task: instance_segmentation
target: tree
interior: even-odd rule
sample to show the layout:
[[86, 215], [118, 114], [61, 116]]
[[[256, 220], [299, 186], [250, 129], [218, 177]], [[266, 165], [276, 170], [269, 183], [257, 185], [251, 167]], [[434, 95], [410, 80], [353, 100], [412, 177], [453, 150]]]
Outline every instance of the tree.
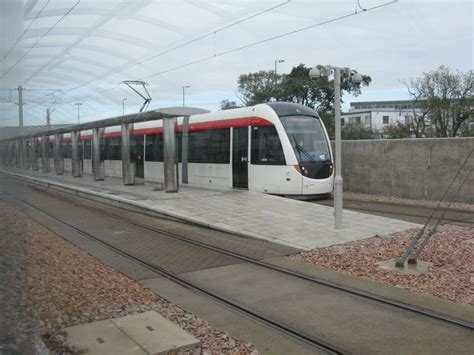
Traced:
[[474, 137], [474, 122], [469, 122], [471, 123], [464, 124], [460, 129], [461, 132], [463, 137]]
[[[299, 103], [314, 109], [319, 113], [332, 111], [334, 108], [334, 81], [323, 75], [317, 79], [310, 79], [309, 72], [311, 68], [307, 68], [303, 63], [292, 69], [290, 73], [282, 77], [281, 86], [281, 94], [278, 100]], [[371, 81], [371, 77], [363, 75], [363, 80], [361, 84], [353, 84], [350, 78], [344, 77], [341, 80], [341, 94], [345, 92], [350, 93], [356, 96], [361, 93], [361, 86], [368, 86]]]
[[374, 138], [374, 134], [375, 132], [371, 129], [364, 126], [360, 124], [350, 123], [343, 125], [341, 132], [341, 138], [344, 140], [368, 139], [372, 139]]
[[[300, 64], [292, 69], [290, 73], [285, 75], [275, 75], [275, 71], [261, 71], [254, 73], [244, 74], [240, 75], [238, 82], [238, 90], [239, 96], [244, 105], [253, 105], [266, 102], [275, 101], [284, 101], [298, 103], [315, 109], [321, 117], [328, 131], [330, 137], [334, 137], [334, 81], [324, 76], [317, 79], [310, 79], [309, 74], [310, 69], [303, 64]], [[350, 78], [343, 78], [341, 82], [341, 93], [347, 92], [356, 95], [361, 94], [361, 86], [368, 86], [371, 81], [370, 76], [363, 76], [363, 81], [360, 85], [352, 83]]]
[[238, 108], [242, 107], [240, 106], [234, 101], [230, 101], [226, 99], [220, 102], [220, 110], [225, 110], [237, 108]]
[[278, 91], [280, 90], [279, 83], [282, 75], [276, 75], [274, 71], [259, 71], [259, 72], [240, 75], [238, 81], [238, 95], [240, 99], [245, 106], [250, 106], [275, 100], [279, 97]]
[[455, 73], [451, 71], [449, 67], [441, 66], [435, 70], [427, 73], [423, 73], [422, 77], [416, 79], [412, 79], [407, 86], [409, 94], [412, 98], [417, 100], [418, 112], [422, 112], [427, 111], [425, 115], [421, 114], [418, 118], [421, 130], [426, 126], [428, 118], [434, 126], [435, 134], [440, 137], [456, 136], [460, 132], [460, 128], [468, 122], [473, 120], [474, 106], [473, 75], [473, 70], [465, 73], [458, 71]]
[[[309, 77], [310, 68], [307, 68], [303, 63], [292, 69], [290, 73], [286, 75], [276, 75], [274, 71], [260, 71], [255, 73], [243, 74], [239, 76], [238, 83], [238, 91], [241, 101], [247, 106], [272, 101], [285, 101], [299, 103], [313, 108], [319, 112], [331, 111], [333, 109], [334, 89], [334, 82], [323, 76], [315, 80]], [[361, 85], [353, 84], [349, 78], [344, 78], [341, 83], [341, 91], [351, 93], [357, 95], [361, 93], [360, 86], [368, 86], [372, 80], [369, 76], [363, 76], [363, 81]]]
[[410, 127], [403, 124], [399, 122], [395, 123], [397, 124], [391, 124], [384, 127], [384, 133], [387, 137], [388, 138], [394, 138], [392, 139], [401, 138], [409, 138], [411, 135], [410, 131]]
[[412, 82], [409, 84], [404, 82], [405, 85], [411, 98], [412, 106], [412, 119], [409, 124], [410, 130], [414, 134], [416, 138], [421, 138], [425, 136], [428, 124], [427, 119], [429, 112], [427, 102], [423, 100], [423, 95], [421, 90], [418, 90], [417, 85]]

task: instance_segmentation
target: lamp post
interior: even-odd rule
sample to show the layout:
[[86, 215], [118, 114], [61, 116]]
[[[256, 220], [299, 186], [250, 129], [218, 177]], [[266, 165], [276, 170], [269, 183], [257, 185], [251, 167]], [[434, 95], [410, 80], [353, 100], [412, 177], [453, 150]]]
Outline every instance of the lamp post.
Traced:
[[340, 100], [340, 89], [341, 75], [344, 76], [350, 77], [353, 83], [358, 84], [362, 83], [362, 75], [349, 68], [341, 68], [328, 65], [317, 65], [310, 70], [309, 75], [312, 78], [317, 78], [321, 76], [327, 76], [334, 75], [334, 98], [335, 120], [335, 168], [334, 191], [334, 205], [335, 225], [335, 229], [339, 229], [343, 228], [343, 183], [342, 172], [341, 149], [341, 129]]
[[80, 102], [74, 104], [77, 106], [77, 114], [78, 124], [80, 124], [80, 106], [83, 104]]
[[282, 63], [286, 61], [282, 59], [279, 60], [275, 60], [274, 62], [274, 66], [275, 78], [277, 74], [277, 65], [278, 63]]
[[188, 84], [187, 86], [183, 86], [182, 89], [182, 95], [183, 103], [183, 107], [185, 107], [185, 90], [186, 88], [190, 88], [190, 87]]
[[124, 111], [125, 105], [124, 107], [125, 102], [127, 99], [128, 98], [123, 98], [122, 101], [122, 116], [124, 116]]

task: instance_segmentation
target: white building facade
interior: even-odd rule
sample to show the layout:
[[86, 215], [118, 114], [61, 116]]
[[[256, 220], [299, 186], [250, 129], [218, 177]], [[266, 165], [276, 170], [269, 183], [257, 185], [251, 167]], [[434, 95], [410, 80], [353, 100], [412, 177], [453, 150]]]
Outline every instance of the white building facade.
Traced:
[[413, 119], [413, 105], [412, 101], [407, 100], [399, 101], [384, 101], [362, 102], [351, 102], [349, 111], [345, 113], [342, 113], [342, 123], [343, 125], [348, 123], [360, 125], [373, 130], [379, 134], [383, 134], [385, 127], [389, 125], [395, 125], [398, 123], [408, 126]]

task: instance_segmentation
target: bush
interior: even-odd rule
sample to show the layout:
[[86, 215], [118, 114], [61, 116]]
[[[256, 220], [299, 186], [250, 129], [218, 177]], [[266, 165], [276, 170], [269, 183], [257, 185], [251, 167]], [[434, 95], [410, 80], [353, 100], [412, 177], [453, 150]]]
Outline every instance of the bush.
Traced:
[[341, 136], [343, 140], [348, 140], [369, 139], [373, 139], [375, 134], [374, 130], [371, 129], [359, 124], [351, 123], [347, 123], [342, 127]]
[[399, 138], [407, 138], [411, 137], [411, 135], [409, 127], [399, 122], [395, 123], [397, 124], [391, 124], [384, 127], [384, 137], [386, 138], [390, 138], [394, 139]]

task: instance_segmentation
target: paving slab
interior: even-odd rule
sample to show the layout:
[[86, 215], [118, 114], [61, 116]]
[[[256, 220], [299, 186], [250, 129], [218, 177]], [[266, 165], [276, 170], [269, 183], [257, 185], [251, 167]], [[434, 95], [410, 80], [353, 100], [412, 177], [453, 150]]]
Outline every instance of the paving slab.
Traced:
[[334, 226], [333, 208], [272, 195], [242, 190], [210, 190], [180, 186], [180, 193], [167, 193], [163, 191], [154, 191], [155, 184], [146, 183], [132, 186], [124, 186], [121, 179], [111, 178], [97, 182], [90, 176], [75, 178], [67, 174], [61, 176], [17, 169], [0, 170], [1, 171], [55, 189], [75, 194], [92, 199], [101, 199], [106, 202], [124, 207], [129, 206], [147, 211], [151, 211], [226, 232], [248, 237], [258, 238], [300, 249], [307, 250], [371, 237], [375, 235], [383, 235], [420, 226], [417, 224], [351, 211], [344, 210], [344, 228], [336, 230]]
[[67, 340], [75, 346], [82, 348], [87, 348], [87, 354], [94, 355], [111, 354], [122, 355], [130, 354], [143, 355], [147, 354], [140, 346], [125, 334], [109, 320], [105, 320], [88, 324], [70, 327], [63, 330], [67, 333]]
[[150, 311], [142, 313], [131, 315], [111, 320], [120, 330], [126, 334], [150, 354], [166, 354], [170, 351], [177, 351], [184, 348], [191, 348], [200, 344], [200, 341], [154, 311]]
[[87, 354], [112, 354], [116, 355], [121, 354], [167, 354], [171, 352], [175, 352], [181, 349], [190, 349], [200, 344], [200, 341], [157, 313], [153, 311], [149, 311], [143, 313], [71, 327], [63, 329], [67, 334], [67, 338], [70, 343], [76, 346], [88, 349]]

